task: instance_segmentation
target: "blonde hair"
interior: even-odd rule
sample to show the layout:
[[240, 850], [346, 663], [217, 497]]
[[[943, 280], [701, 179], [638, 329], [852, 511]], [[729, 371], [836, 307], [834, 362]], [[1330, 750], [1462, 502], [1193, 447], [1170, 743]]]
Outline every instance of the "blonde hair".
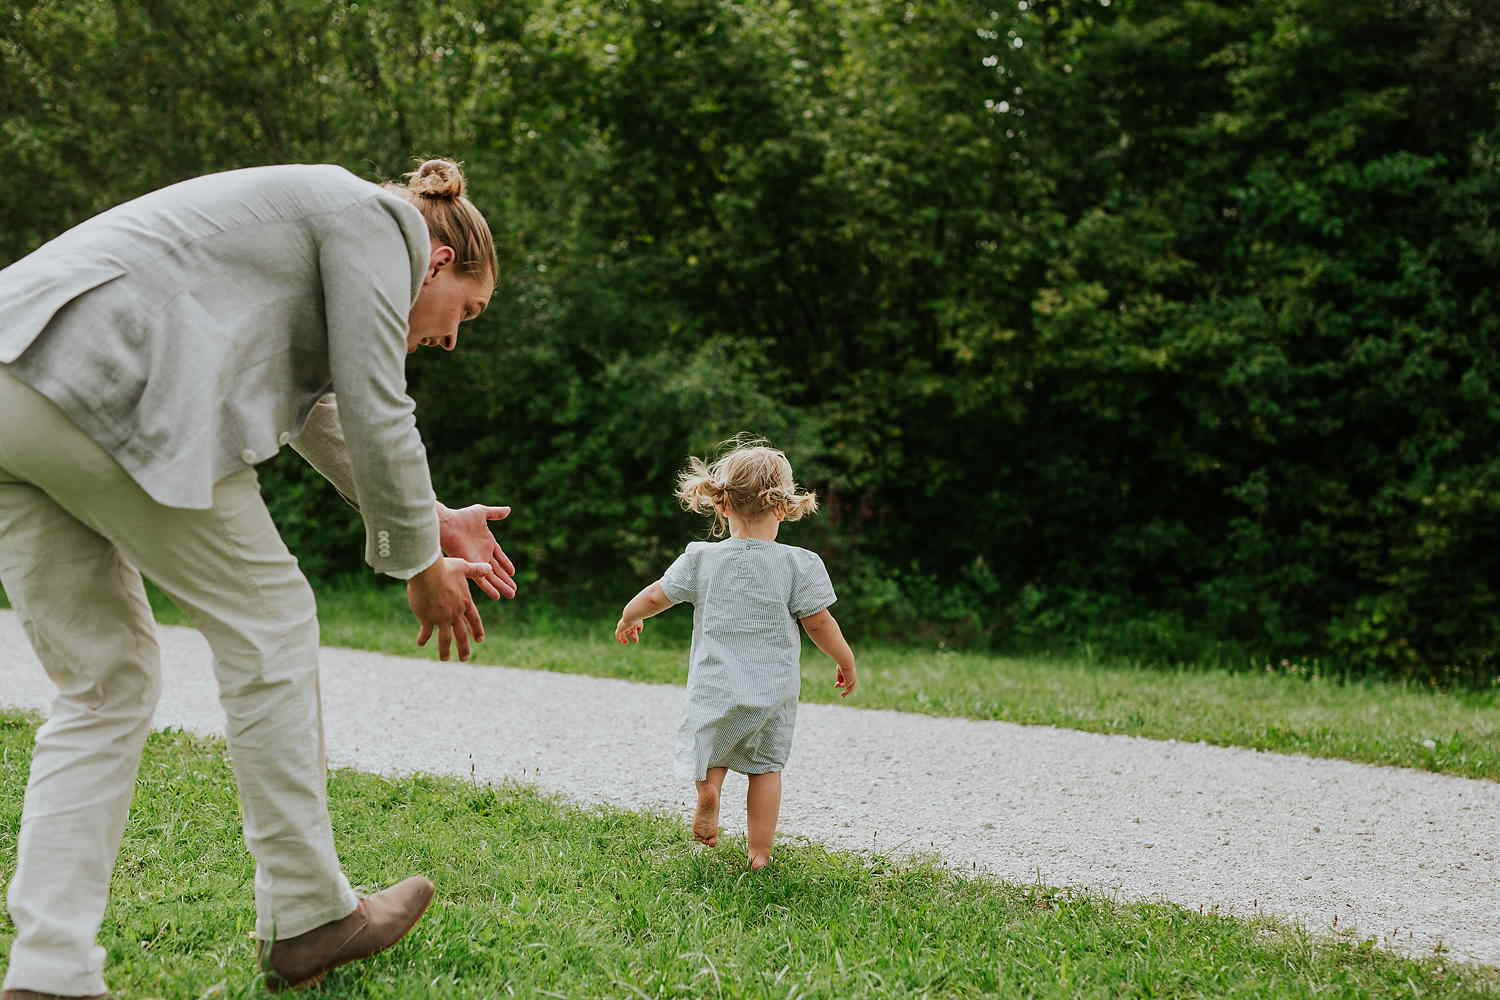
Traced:
[[765, 440], [742, 434], [719, 446], [731, 449], [710, 464], [694, 456], [689, 458], [688, 467], [678, 474], [676, 495], [685, 510], [715, 516], [711, 537], [721, 537], [727, 529], [727, 515], [731, 511], [742, 516], [755, 517], [769, 510], [780, 513], [784, 520], [795, 521], [818, 510], [815, 493], [800, 491], [794, 482], [792, 468], [784, 453], [771, 447]]
[[389, 181], [382, 187], [400, 194], [416, 207], [426, 221], [431, 238], [452, 248], [456, 255], [455, 266], [463, 274], [477, 276], [487, 275], [498, 280], [498, 261], [492, 233], [484, 217], [464, 194], [467, 185], [459, 163], [442, 158], [424, 160], [416, 169], [404, 175], [404, 185]]

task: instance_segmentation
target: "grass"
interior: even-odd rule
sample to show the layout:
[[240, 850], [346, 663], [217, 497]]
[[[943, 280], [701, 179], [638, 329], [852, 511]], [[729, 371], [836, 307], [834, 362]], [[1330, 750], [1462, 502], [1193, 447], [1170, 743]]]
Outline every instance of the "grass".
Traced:
[[[860, 665], [860, 687], [850, 705], [1224, 745], [1399, 766], [1500, 781], [1500, 686], [1486, 691], [1442, 691], [1407, 683], [1371, 680], [1347, 681], [1317, 676], [1294, 664], [1275, 664], [1273, 670], [1163, 669], [1081, 659], [1016, 658], [931, 648], [868, 644], [851, 635]], [[489, 635], [473, 662], [675, 684], [684, 683], [692, 609], [678, 608], [648, 622], [640, 645], [623, 648], [612, 641], [613, 616], [571, 620], [525, 602], [482, 603]], [[323, 587], [319, 599], [324, 643], [405, 655], [433, 655], [414, 646], [415, 629], [399, 586]], [[831, 661], [805, 642], [803, 701], [836, 702]], [[186, 623], [169, 602], [155, 594], [154, 602], [163, 621]]]
[[[1397, 957], [1364, 941], [1313, 936], [1270, 920], [1246, 921], [1159, 904], [1124, 904], [1093, 895], [961, 877], [936, 865], [833, 852], [808, 844], [783, 845], [767, 873], [745, 872], [742, 841], [709, 850], [691, 846], [681, 818], [571, 807], [522, 786], [490, 787], [431, 777], [393, 779], [340, 771], [330, 778], [331, 809], [345, 867], [356, 884], [371, 889], [420, 871], [439, 883], [439, 900], [409, 939], [372, 961], [339, 970], [305, 997], [388, 999], [694, 997], [850, 998], [879, 997], [1500, 997], [1500, 970]], [[244, 849], [224, 745], [170, 732], [151, 735], [103, 929], [111, 985], [123, 1000], [263, 997], [253, 960], [252, 867]], [[26, 714], [0, 713], [0, 877], [9, 878], [35, 720]], [[0, 955], [7, 951], [14, 928], [0, 916]]]

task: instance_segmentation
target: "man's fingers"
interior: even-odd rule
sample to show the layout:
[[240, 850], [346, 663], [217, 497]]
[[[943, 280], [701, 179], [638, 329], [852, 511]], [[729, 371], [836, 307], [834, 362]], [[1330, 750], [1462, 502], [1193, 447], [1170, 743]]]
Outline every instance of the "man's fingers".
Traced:
[[512, 508], [509, 506], [501, 507], [484, 507], [486, 520], [501, 520], [507, 517], [511, 512]]
[[417, 645], [424, 646], [432, 634], [433, 628], [431, 625], [423, 624], [420, 629], [417, 639]]
[[[502, 591], [506, 589], [506, 581], [496, 573], [493, 566], [487, 562], [465, 562], [464, 574], [493, 599], [501, 599]], [[512, 582], [509, 587], [512, 596], [514, 592], [514, 585]]]
[[451, 626], [446, 624], [438, 627], [438, 651], [440, 660], [446, 661], [449, 657], [452, 643], [452, 631]]
[[491, 557], [491, 562], [494, 563], [509, 576], [513, 576], [515, 572], [515, 567], [511, 560], [506, 555], [498, 544], [493, 545], [493, 551]]
[[471, 600], [466, 607], [464, 616], [469, 630], [476, 642], [483, 642], [485, 635], [485, 631], [481, 617], [475, 604]]
[[479, 584], [494, 572], [489, 562], [477, 562], [462, 560], [462, 571], [465, 576]]
[[496, 582], [497, 576], [492, 572], [486, 575], [474, 578], [474, 583], [492, 599], [500, 599], [502, 595], [501, 589]]

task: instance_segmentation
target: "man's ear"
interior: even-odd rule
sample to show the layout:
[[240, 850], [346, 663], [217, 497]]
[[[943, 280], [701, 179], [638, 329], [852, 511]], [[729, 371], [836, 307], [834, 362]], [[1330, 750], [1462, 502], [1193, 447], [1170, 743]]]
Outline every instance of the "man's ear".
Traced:
[[456, 252], [450, 247], [446, 245], [437, 245], [433, 249], [429, 262], [427, 281], [435, 278], [442, 269], [452, 264], [456, 257]]

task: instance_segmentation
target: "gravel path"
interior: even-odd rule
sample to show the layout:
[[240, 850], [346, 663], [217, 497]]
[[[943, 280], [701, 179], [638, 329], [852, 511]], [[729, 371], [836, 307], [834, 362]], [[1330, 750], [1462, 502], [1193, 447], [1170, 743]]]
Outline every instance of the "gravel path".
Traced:
[[[1353, 929], [1399, 952], [1428, 955], [1439, 943], [1456, 959], [1500, 966], [1500, 783], [1240, 749], [808, 703], [800, 711], [796, 748], [788, 764], [780, 831], [834, 846], [896, 854], [927, 853], [1013, 881], [1084, 887], [1134, 899], [1158, 899], [1239, 914], [1264, 912], [1300, 921], [1312, 930]], [[330, 764], [389, 774], [424, 772], [492, 781], [518, 778], [584, 803], [687, 812], [693, 791], [670, 778], [670, 744], [682, 695], [681, 688], [527, 670], [467, 665], [327, 648], [321, 664]], [[223, 732], [206, 645], [195, 630], [162, 628], [166, 687], [155, 725], [211, 734]], [[0, 611], [0, 705], [44, 710], [52, 692], [13, 613]], [[743, 777], [730, 775], [723, 821], [729, 834], [743, 833]], [[398, 711], [426, 722], [393, 731], [387, 721]]]

